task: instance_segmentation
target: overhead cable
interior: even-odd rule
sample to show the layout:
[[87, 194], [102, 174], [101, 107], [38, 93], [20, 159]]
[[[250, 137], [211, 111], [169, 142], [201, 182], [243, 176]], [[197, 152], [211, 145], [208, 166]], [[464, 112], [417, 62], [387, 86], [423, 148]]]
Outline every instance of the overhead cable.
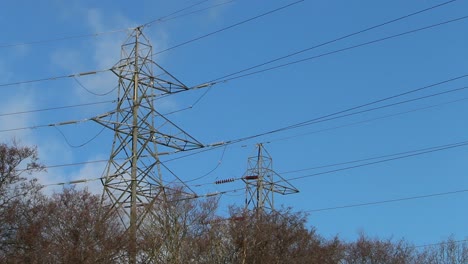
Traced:
[[[356, 160], [325, 165], [302, 169], [286, 171], [285, 173], [295, 173], [303, 171], [308, 170], [331, 167], [373, 160], [377, 160], [378, 161], [369, 162], [351, 166], [325, 171], [294, 177], [286, 178], [286, 180], [290, 181], [303, 179], [313, 177], [345, 171], [354, 169], [397, 160], [404, 159], [412, 157], [456, 148], [468, 146], [468, 141], [462, 141], [454, 143], [429, 147], [421, 149], [405, 151], [403, 152], [372, 157]], [[210, 183], [199, 184], [195, 186], [201, 186], [215, 184], [220, 184], [215, 182], [208, 182]], [[232, 182], [244, 179], [240, 177], [238, 178], [230, 178], [228, 182]]]
[[117, 101], [115, 100], [107, 100], [109, 101], [104, 101], [96, 102], [86, 103], [71, 105], [60, 106], [37, 109], [27, 110], [15, 112], [0, 113], [0, 117], [5, 116], [18, 115], [23, 114], [27, 114], [31, 113], [49, 111], [58, 110], [81, 107], [95, 105], [111, 103], [115, 103]]
[[452, 195], [465, 193], [468, 192], [468, 189], [465, 189], [461, 190], [451, 191], [445, 192], [428, 194], [424, 195], [406, 197], [386, 200], [377, 201], [362, 203], [351, 204], [338, 206], [321, 208], [317, 209], [313, 209], [304, 211], [304, 212], [309, 213], [328, 211], [342, 209], [346, 209], [360, 207], [375, 205], [379, 205], [383, 204], [399, 202], [419, 199], [423, 199], [437, 197]]
[[294, 177], [289, 178], [286, 180], [290, 181], [302, 179], [319, 176], [353, 169], [387, 162], [397, 160], [404, 159], [416, 156], [437, 152], [441, 151], [455, 148], [464, 147], [468, 145], [468, 141], [458, 143], [441, 146], [440, 147], [419, 152], [385, 159], [372, 162], [365, 163], [346, 167], [322, 172]]
[[452, 1], [447, 1], [412, 13], [405, 15], [399, 17], [376, 25], [347, 34], [343, 36], [332, 39], [321, 43], [298, 51], [276, 58], [269, 61], [252, 66], [241, 70], [218, 78], [209, 82], [215, 82], [247, 71], [267, 65], [293, 56], [298, 55], [311, 50], [330, 44], [352, 37], [390, 24], [406, 19], [411, 17], [446, 5], [454, 2], [457, 0], [450, 0]]
[[64, 75], [47, 77], [43, 78], [27, 80], [13, 82], [7, 83], [0, 83], [0, 87], [4, 87], [23, 84], [27, 84], [40, 82], [49, 81], [53, 81], [61, 79], [72, 78], [79, 77], [87, 75], [93, 75], [99, 73], [106, 72], [112, 70], [112, 68], [107, 68], [109, 69], [106, 69], [91, 71]]
[[[127, 27], [129, 28], [124, 28], [113, 30], [104, 31], [84, 34], [72, 35], [68, 36], [45, 39], [26, 42], [6, 43], [0, 44], [0, 48], [4, 48], [20, 46], [35, 45], [50, 43], [61, 41], [72, 40], [84, 38], [91, 38], [100, 36], [124, 32], [134, 29], [136, 27]], [[235, 1], [233, 0], [228, 2], [215, 4], [206, 8], [188, 13], [173, 16], [177, 14], [194, 7], [195, 6], [207, 1], [209, 0], [205, 0], [181, 9], [159, 18], [142, 24], [140, 27], [147, 26], [154, 23], [159, 22], [164, 22], [178, 18], [186, 16], [199, 12], [214, 8]]]
[[[201, 88], [208, 87], [212, 86], [216, 84], [225, 83], [233, 80], [242, 78], [281, 68], [312, 60], [335, 54], [365, 46], [404, 36], [418, 32], [426, 30], [456, 22], [464, 20], [468, 18], [468, 16], [464, 16], [462, 17], [456, 18], [428, 26], [416, 29], [393, 35], [366, 42], [360, 44], [354, 45], [328, 52], [313, 56], [312, 56], [286, 63], [264, 69], [251, 72], [240, 75], [234, 76], [237, 73], [232, 73], [224, 76], [231, 76], [226, 78], [220, 77], [208, 82], [205, 82], [198, 85], [193, 86], [192, 89], [196, 89]], [[249, 70], [245, 69], [237, 72], [244, 72]], [[254, 66], [248, 68], [258, 68]]]
[[449, 104], [456, 103], [468, 100], [468, 96], [463, 98], [449, 101], [431, 105], [400, 112], [382, 116], [377, 117], [358, 121], [345, 124], [332, 127], [325, 128], [307, 132], [290, 136], [283, 137], [281, 138], [271, 139], [267, 141], [261, 143], [265, 144], [292, 139], [293, 138], [324, 132], [357, 125], [371, 122], [373, 121], [385, 119], [393, 117], [407, 114], [429, 109]]
[[461, 90], [467, 88], [465, 87], [459, 88], [448, 91], [430, 95], [398, 102], [372, 108], [346, 114], [345, 113], [365, 107], [400, 97], [406, 95], [420, 91], [451, 82], [462, 79], [468, 77], [468, 74], [455, 77], [442, 81], [394, 95], [352, 107], [315, 118], [293, 124], [272, 130], [241, 138], [230, 140], [230, 142], [239, 142], [267, 135], [301, 127], [309, 125], [332, 120], [362, 113], [367, 112], [378, 110], [384, 108], [417, 100], [421, 100], [430, 97], [440, 95], [447, 93]]
[[246, 23], [260, 18], [274, 13], [305, 1], [306, 0], [300, 0], [280, 7], [261, 14], [242, 21], [236, 23], [231, 25], [209, 33], [203, 35], [187, 41], [181, 43], [163, 50], [155, 52], [151, 55], [157, 55], [174, 49], [188, 44], [199, 40], [216, 34], [227, 30], [241, 25]]

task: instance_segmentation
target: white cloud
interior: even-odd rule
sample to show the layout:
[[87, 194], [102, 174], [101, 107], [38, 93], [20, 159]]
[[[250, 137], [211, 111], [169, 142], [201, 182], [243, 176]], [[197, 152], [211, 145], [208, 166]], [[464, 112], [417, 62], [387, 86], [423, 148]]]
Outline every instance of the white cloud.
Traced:
[[[84, 180], [88, 180], [87, 182], [76, 184], [76, 188], [80, 189], [87, 188], [91, 193], [98, 194], [102, 194], [103, 188], [102, 184], [100, 180], [93, 180], [102, 177], [106, 164], [107, 163], [89, 163], [84, 166], [78, 171], [76, 173], [72, 173], [69, 177], [69, 181]], [[95, 160], [99, 160], [106, 159], [101, 156], [100, 157], [95, 157], [94, 161]]]
[[34, 115], [30, 114], [10, 115], [3, 115], [6, 114], [20, 112], [24, 111], [29, 110], [34, 106], [34, 102], [32, 96], [22, 95], [20, 101], [17, 95], [4, 95], [2, 99], [2, 103], [0, 106], [0, 114], [4, 116], [0, 116], [0, 130], [3, 130], [0, 134], [0, 141], [7, 142], [14, 138], [21, 139], [27, 139], [31, 136], [31, 131], [26, 129], [25, 130], [21, 130], [3, 131], [6, 130], [28, 127], [34, 122]]

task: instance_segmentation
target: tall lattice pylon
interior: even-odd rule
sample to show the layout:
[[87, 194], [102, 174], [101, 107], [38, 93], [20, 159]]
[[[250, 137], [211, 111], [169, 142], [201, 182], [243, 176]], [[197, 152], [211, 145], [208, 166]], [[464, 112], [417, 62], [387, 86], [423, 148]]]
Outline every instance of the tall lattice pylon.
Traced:
[[250, 209], [259, 212], [266, 210], [274, 210], [274, 194], [277, 193], [284, 195], [291, 194], [300, 192], [295, 187], [273, 170], [273, 160], [262, 144], [257, 144], [257, 155], [248, 158], [248, 168], [243, 177], [242, 178], [246, 185], [246, 196], [245, 205], [246, 209]]
[[[95, 121], [114, 131], [114, 139], [111, 153], [102, 182], [104, 187], [104, 195], [108, 196], [112, 205], [110, 211], [116, 211], [128, 232], [130, 244], [129, 249], [129, 263], [136, 263], [137, 250], [136, 245], [139, 228], [146, 216], [151, 213], [152, 207], [156, 201], [165, 199], [165, 186], [162, 178], [160, 156], [166, 153], [190, 150], [203, 147], [203, 145], [155, 110], [155, 104], [161, 96], [182, 91], [189, 90], [186, 86], [152, 60], [152, 46], [142, 32], [142, 28], [135, 28], [121, 48], [121, 60], [114, 66], [112, 71], [118, 76], [119, 82], [117, 106], [115, 111], [95, 119]], [[109, 116], [114, 117], [108, 121]]]

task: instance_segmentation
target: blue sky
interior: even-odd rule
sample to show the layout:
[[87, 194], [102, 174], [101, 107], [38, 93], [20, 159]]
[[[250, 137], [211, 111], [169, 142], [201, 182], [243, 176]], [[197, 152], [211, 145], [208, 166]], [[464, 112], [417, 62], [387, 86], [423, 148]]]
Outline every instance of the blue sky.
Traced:
[[[211, 183], [218, 179], [241, 177], [247, 168], [247, 158], [255, 153], [255, 144], [262, 141], [273, 158], [275, 170], [288, 179], [307, 176], [291, 181], [301, 192], [287, 196], [276, 196], [276, 205], [292, 206], [296, 210], [310, 210], [468, 189], [468, 148], [462, 147], [311, 177], [307, 175], [349, 166], [287, 173], [291, 171], [449, 144], [468, 140], [466, 117], [468, 91], [463, 89], [445, 94], [347, 117], [271, 134], [166, 163], [183, 180], [202, 178], [189, 184]], [[266, 132], [467, 74], [468, 18], [418, 32], [215, 85], [192, 109], [169, 115], [170, 119], [204, 144], [230, 140]], [[124, 30], [170, 14], [198, 1], [120, 1], [34, 1], [2, 2], [0, 23], [4, 25], [0, 48], [0, 83], [5, 84], [110, 68], [119, 60], [120, 47], [128, 32]], [[255, 20], [157, 55], [154, 59], [188, 86], [200, 84], [226, 75], [445, 2], [441, 1], [309, 1], [301, 2]], [[363, 231], [372, 236], [405, 238], [419, 245], [434, 243], [453, 234], [455, 239], [464, 239], [466, 235], [468, 191], [458, 194], [375, 205], [309, 213], [309, 223], [327, 238], [336, 234], [349, 241]], [[143, 31], [150, 39], [156, 52], [286, 5], [295, 1], [221, 1], [203, 2], [187, 12], [221, 4], [214, 8], [166, 21], [153, 23]], [[117, 79], [110, 71], [75, 79], [71, 78], [3, 86], [0, 113], [10, 113], [61, 106], [115, 100], [116, 92], [99, 97], [86, 92], [79, 84], [96, 93], [110, 92], [117, 84]], [[53, 165], [107, 159], [111, 149], [113, 134], [105, 129], [94, 141], [79, 148], [69, 147], [61, 132], [72, 145], [80, 145], [100, 132], [101, 128], [97, 123], [85, 122], [75, 125], [52, 127], [1, 132], [0, 139], [7, 141], [14, 137], [24, 143], [37, 145], [44, 164]], [[459, 0], [434, 9], [346, 39], [308, 51], [270, 65], [274, 66], [314, 56], [466, 16], [468, 2]], [[88, 118], [114, 109], [112, 102], [84, 107], [1, 116], [0, 129], [5, 130]], [[85, 165], [50, 168], [47, 173], [38, 175], [44, 184], [101, 176], [105, 163], [91, 163]], [[158, 102], [157, 110], [166, 113], [190, 107], [206, 90], [196, 90], [168, 97]], [[468, 86], [466, 77], [385, 102], [394, 103]], [[200, 194], [243, 188], [241, 181], [227, 184], [191, 186]], [[221, 196], [221, 213], [225, 213], [227, 204], [243, 205], [244, 192], [236, 192]], [[89, 182], [89, 188], [100, 194], [99, 182]], [[100, 32], [94, 37], [67, 38]], [[45, 40], [35, 44], [20, 44]]]

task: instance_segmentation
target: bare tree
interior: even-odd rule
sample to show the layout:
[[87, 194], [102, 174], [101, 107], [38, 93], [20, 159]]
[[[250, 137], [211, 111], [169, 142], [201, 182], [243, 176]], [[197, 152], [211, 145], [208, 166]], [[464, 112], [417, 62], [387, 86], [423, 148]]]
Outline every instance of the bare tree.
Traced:
[[188, 198], [182, 188], [174, 187], [176, 188], [166, 188], [163, 197], [152, 206], [152, 213], [148, 215], [145, 221], [140, 228], [141, 231], [139, 244], [140, 260], [143, 263], [187, 263], [196, 261], [200, 256], [197, 252], [201, 250], [200, 243], [209, 231], [208, 223], [214, 218], [217, 207], [217, 200], [213, 199], [194, 199]]
[[279, 211], [267, 212], [251, 212], [239, 209], [231, 210], [230, 235], [235, 248], [235, 257], [233, 263], [337, 263], [340, 258], [341, 244], [337, 239], [328, 242], [316, 235], [314, 230], [310, 230], [305, 227], [306, 219], [306, 215], [302, 213], [293, 213], [290, 207]]
[[[38, 230], [37, 223], [41, 221], [38, 216], [38, 212], [32, 209], [42, 202], [43, 198], [40, 192], [41, 187], [34, 178], [29, 180], [24, 176], [45, 169], [38, 161], [37, 150], [35, 147], [26, 147], [20, 146], [15, 141], [9, 145], [2, 143], [0, 145], [0, 262], [5, 262], [13, 252], [22, 251], [26, 251], [25, 245], [19, 242], [25, 236], [25, 232], [33, 233]], [[25, 225], [30, 224], [27, 232]]]
[[420, 253], [418, 260], [419, 260], [419, 263], [432, 264], [461, 264], [468, 263], [468, 243], [466, 240], [460, 241], [456, 241], [452, 238], [447, 239], [447, 240], [432, 246], [424, 248]]
[[359, 238], [354, 242], [347, 244], [345, 256], [342, 263], [351, 264], [378, 264], [382, 263], [395, 264], [420, 263], [417, 260], [417, 255], [413, 247], [403, 240], [394, 242], [389, 239], [385, 240], [375, 239], [371, 239], [362, 234], [361, 234]]
[[85, 190], [72, 189], [65, 189], [60, 193], [54, 194], [48, 205], [47, 212], [49, 217], [46, 227], [43, 232], [44, 239], [48, 241], [47, 253], [49, 260], [55, 263], [115, 263], [122, 255], [124, 251], [125, 241], [124, 231], [118, 220], [115, 216], [108, 216], [104, 218], [100, 197], [92, 194]]

